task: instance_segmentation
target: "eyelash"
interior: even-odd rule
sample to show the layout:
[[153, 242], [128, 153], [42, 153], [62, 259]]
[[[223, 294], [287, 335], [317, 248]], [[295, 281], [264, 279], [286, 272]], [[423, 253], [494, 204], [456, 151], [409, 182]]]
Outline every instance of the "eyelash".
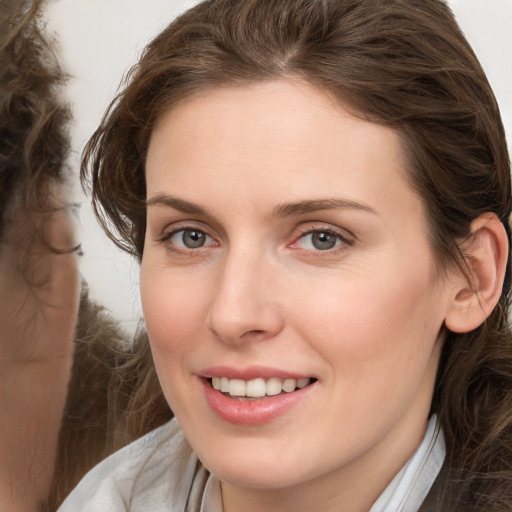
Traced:
[[308, 236], [316, 234], [326, 234], [335, 237], [335, 243], [336, 245], [331, 248], [321, 249], [303, 249], [299, 248], [297, 249], [315, 253], [320, 257], [325, 254], [333, 255], [345, 250], [354, 244], [354, 239], [330, 227], [307, 226], [309, 227], [299, 228], [300, 234], [291, 245], [292, 246], [303, 240]]
[[[333, 255], [346, 249], [354, 244], [354, 239], [346, 235], [331, 227], [317, 226], [308, 226], [299, 229], [299, 236], [295, 237], [293, 242], [287, 246], [294, 249], [310, 253], [319, 253], [315, 255], [319, 257], [325, 254]], [[157, 240], [157, 242], [166, 244], [167, 248], [174, 253], [191, 256], [193, 253], [205, 248], [219, 246], [213, 237], [208, 234], [206, 230], [192, 225], [183, 225], [165, 233]], [[316, 234], [326, 234], [335, 237], [335, 246], [324, 249], [312, 248], [314, 249], [306, 249], [294, 246], [307, 237]], [[180, 247], [173, 243], [169, 243], [173, 237], [181, 233], [183, 237], [186, 232], [195, 232], [200, 233], [207, 238], [204, 244], [195, 248], [189, 247]], [[209, 238], [214, 243], [208, 243]]]
[[[158, 242], [166, 244], [167, 248], [171, 251], [178, 254], [190, 255], [195, 252], [206, 247], [214, 246], [218, 245], [214, 238], [209, 235], [205, 230], [195, 226], [190, 226], [184, 225], [176, 228], [171, 231], [164, 233], [161, 237], [157, 239]], [[181, 233], [183, 238], [186, 232], [195, 232], [200, 233], [207, 238], [204, 244], [195, 248], [187, 247], [180, 247], [173, 243], [169, 243], [173, 237]], [[215, 243], [212, 244], [207, 242], [208, 237]]]

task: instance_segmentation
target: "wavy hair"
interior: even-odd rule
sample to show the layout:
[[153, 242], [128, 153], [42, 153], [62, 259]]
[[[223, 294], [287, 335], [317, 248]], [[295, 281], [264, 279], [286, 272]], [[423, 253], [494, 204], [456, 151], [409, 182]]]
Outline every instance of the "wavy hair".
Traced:
[[[194, 93], [223, 85], [241, 85], [283, 77], [298, 77], [320, 88], [351, 107], [356, 115], [395, 129], [400, 135], [409, 157], [409, 181], [425, 203], [431, 244], [441, 266], [452, 264], [464, 265], [459, 243], [469, 236], [471, 222], [484, 212], [495, 212], [510, 236], [509, 218], [512, 204], [509, 159], [503, 126], [495, 97], [479, 63], [446, 4], [440, 0], [208, 0], [181, 15], [148, 46], [137, 65], [130, 71], [124, 88], [111, 105], [83, 153], [82, 183], [92, 186], [93, 205], [106, 232], [117, 245], [140, 259], [143, 255], [146, 213], [145, 162], [150, 137], [157, 117]], [[429, 498], [432, 510], [509, 510], [512, 506], [512, 341], [507, 317], [510, 285], [510, 260], [505, 283], [498, 305], [484, 324], [468, 334], [447, 333], [441, 358], [432, 406], [444, 429], [447, 445], [447, 458], [443, 472]]]
[[[68, 177], [69, 171], [66, 161], [70, 147], [68, 124], [71, 118], [70, 108], [58, 95], [67, 78], [53, 51], [53, 39], [47, 34], [43, 16], [44, 0], [0, 0], [0, 256], [8, 235], [15, 240], [8, 240], [30, 251], [33, 244], [43, 243], [54, 253], [68, 253], [79, 249], [70, 245], [54, 248], [45, 235], [45, 225], [59, 209], [65, 208], [65, 198], [60, 197], [59, 192]], [[87, 471], [112, 452], [168, 420], [172, 415], [159, 387], [145, 333], [141, 330], [130, 345], [125, 335], [103, 307], [95, 303], [89, 296], [87, 285], [83, 283], [74, 343], [74, 363], [60, 434], [52, 486], [38, 510], [53, 512]], [[40, 282], [32, 282], [34, 258], [22, 258], [18, 263], [27, 280], [28, 288], [40, 286]], [[16, 229], [13, 236], [9, 231], [14, 224]], [[48, 466], [53, 467], [53, 461], [48, 461]]]
[[[53, 195], [54, 184], [64, 182], [67, 172], [66, 159], [70, 148], [67, 126], [71, 117], [69, 107], [60, 100], [58, 93], [66, 78], [53, 53], [51, 43], [45, 35], [40, 18], [41, 0], [28, 1], [2, 0], [0, 4], [0, 209], [0, 236], [15, 214], [30, 217], [31, 213], [51, 215], [57, 208]], [[33, 220], [27, 217], [27, 225]]]

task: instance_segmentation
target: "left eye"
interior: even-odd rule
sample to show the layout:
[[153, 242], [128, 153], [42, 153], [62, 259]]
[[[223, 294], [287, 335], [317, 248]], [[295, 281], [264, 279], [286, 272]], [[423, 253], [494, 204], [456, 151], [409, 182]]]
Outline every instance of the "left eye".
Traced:
[[191, 249], [197, 249], [210, 244], [213, 242], [213, 239], [201, 230], [190, 228], [182, 229], [173, 233], [169, 238], [170, 242], [174, 245], [182, 248]]
[[317, 230], [305, 234], [298, 239], [298, 244], [304, 249], [323, 251], [329, 250], [341, 245], [344, 241], [341, 236], [333, 232], [325, 230]]

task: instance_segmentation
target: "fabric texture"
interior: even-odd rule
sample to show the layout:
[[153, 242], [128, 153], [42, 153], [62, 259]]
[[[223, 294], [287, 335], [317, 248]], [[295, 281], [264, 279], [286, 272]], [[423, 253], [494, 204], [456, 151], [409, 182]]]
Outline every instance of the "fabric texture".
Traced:
[[[173, 420], [107, 458], [89, 472], [59, 508], [59, 512], [148, 512], [222, 512], [222, 501], [219, 481], [204, 468], [189, 446], [177, 422]], [[433, 416], [430, 420], [424, 440], [416, 452], [390, 483], [369, 512], [417, 512], [440, 471], [445, 455], [444, 439]]]

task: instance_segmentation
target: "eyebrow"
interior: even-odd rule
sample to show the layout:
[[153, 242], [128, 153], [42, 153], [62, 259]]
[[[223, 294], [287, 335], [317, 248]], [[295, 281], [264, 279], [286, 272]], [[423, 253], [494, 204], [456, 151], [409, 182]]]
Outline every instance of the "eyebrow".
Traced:
[[164, 194], [157, 194], [151, 198], [146, 201], [146, 207], [155, 206], [163, 206], [177, 210], [185, 213], [199, 215], [206, 215], [206, 210], [202, 207], [194, 203], [178, 198]]
[[[367, 205], [350, 200], [338, 198], [330, 198], [326, 199], [307, 200], [277, 205], [271, 210], [274, 217], [285, 217], [297, 215], [301, 215], [318, 211], [326, 210], [343, 209], [347, 208], [360, 210], [375, 214], [378, 214], [374, 209]], [[146, 206], [163, 206], [177, 210], [185, 213], [199, 215], [207, 215], [206, 209], [194, 203], [175, 197], [164, 194], [157, 194], [146, 201]]]
[[296, 215], [300, 215], [323, 210], [343, 209], [347, 208], [360, 210], [375, 214], [378, 214], [374, 209], [367, 205], [350, 200], [338, 198], [331, 198], [327, 199], [308, 200], [291, 203], [280, 204], [273, 208], [273, 215], [279, 217], [284, 217]]

